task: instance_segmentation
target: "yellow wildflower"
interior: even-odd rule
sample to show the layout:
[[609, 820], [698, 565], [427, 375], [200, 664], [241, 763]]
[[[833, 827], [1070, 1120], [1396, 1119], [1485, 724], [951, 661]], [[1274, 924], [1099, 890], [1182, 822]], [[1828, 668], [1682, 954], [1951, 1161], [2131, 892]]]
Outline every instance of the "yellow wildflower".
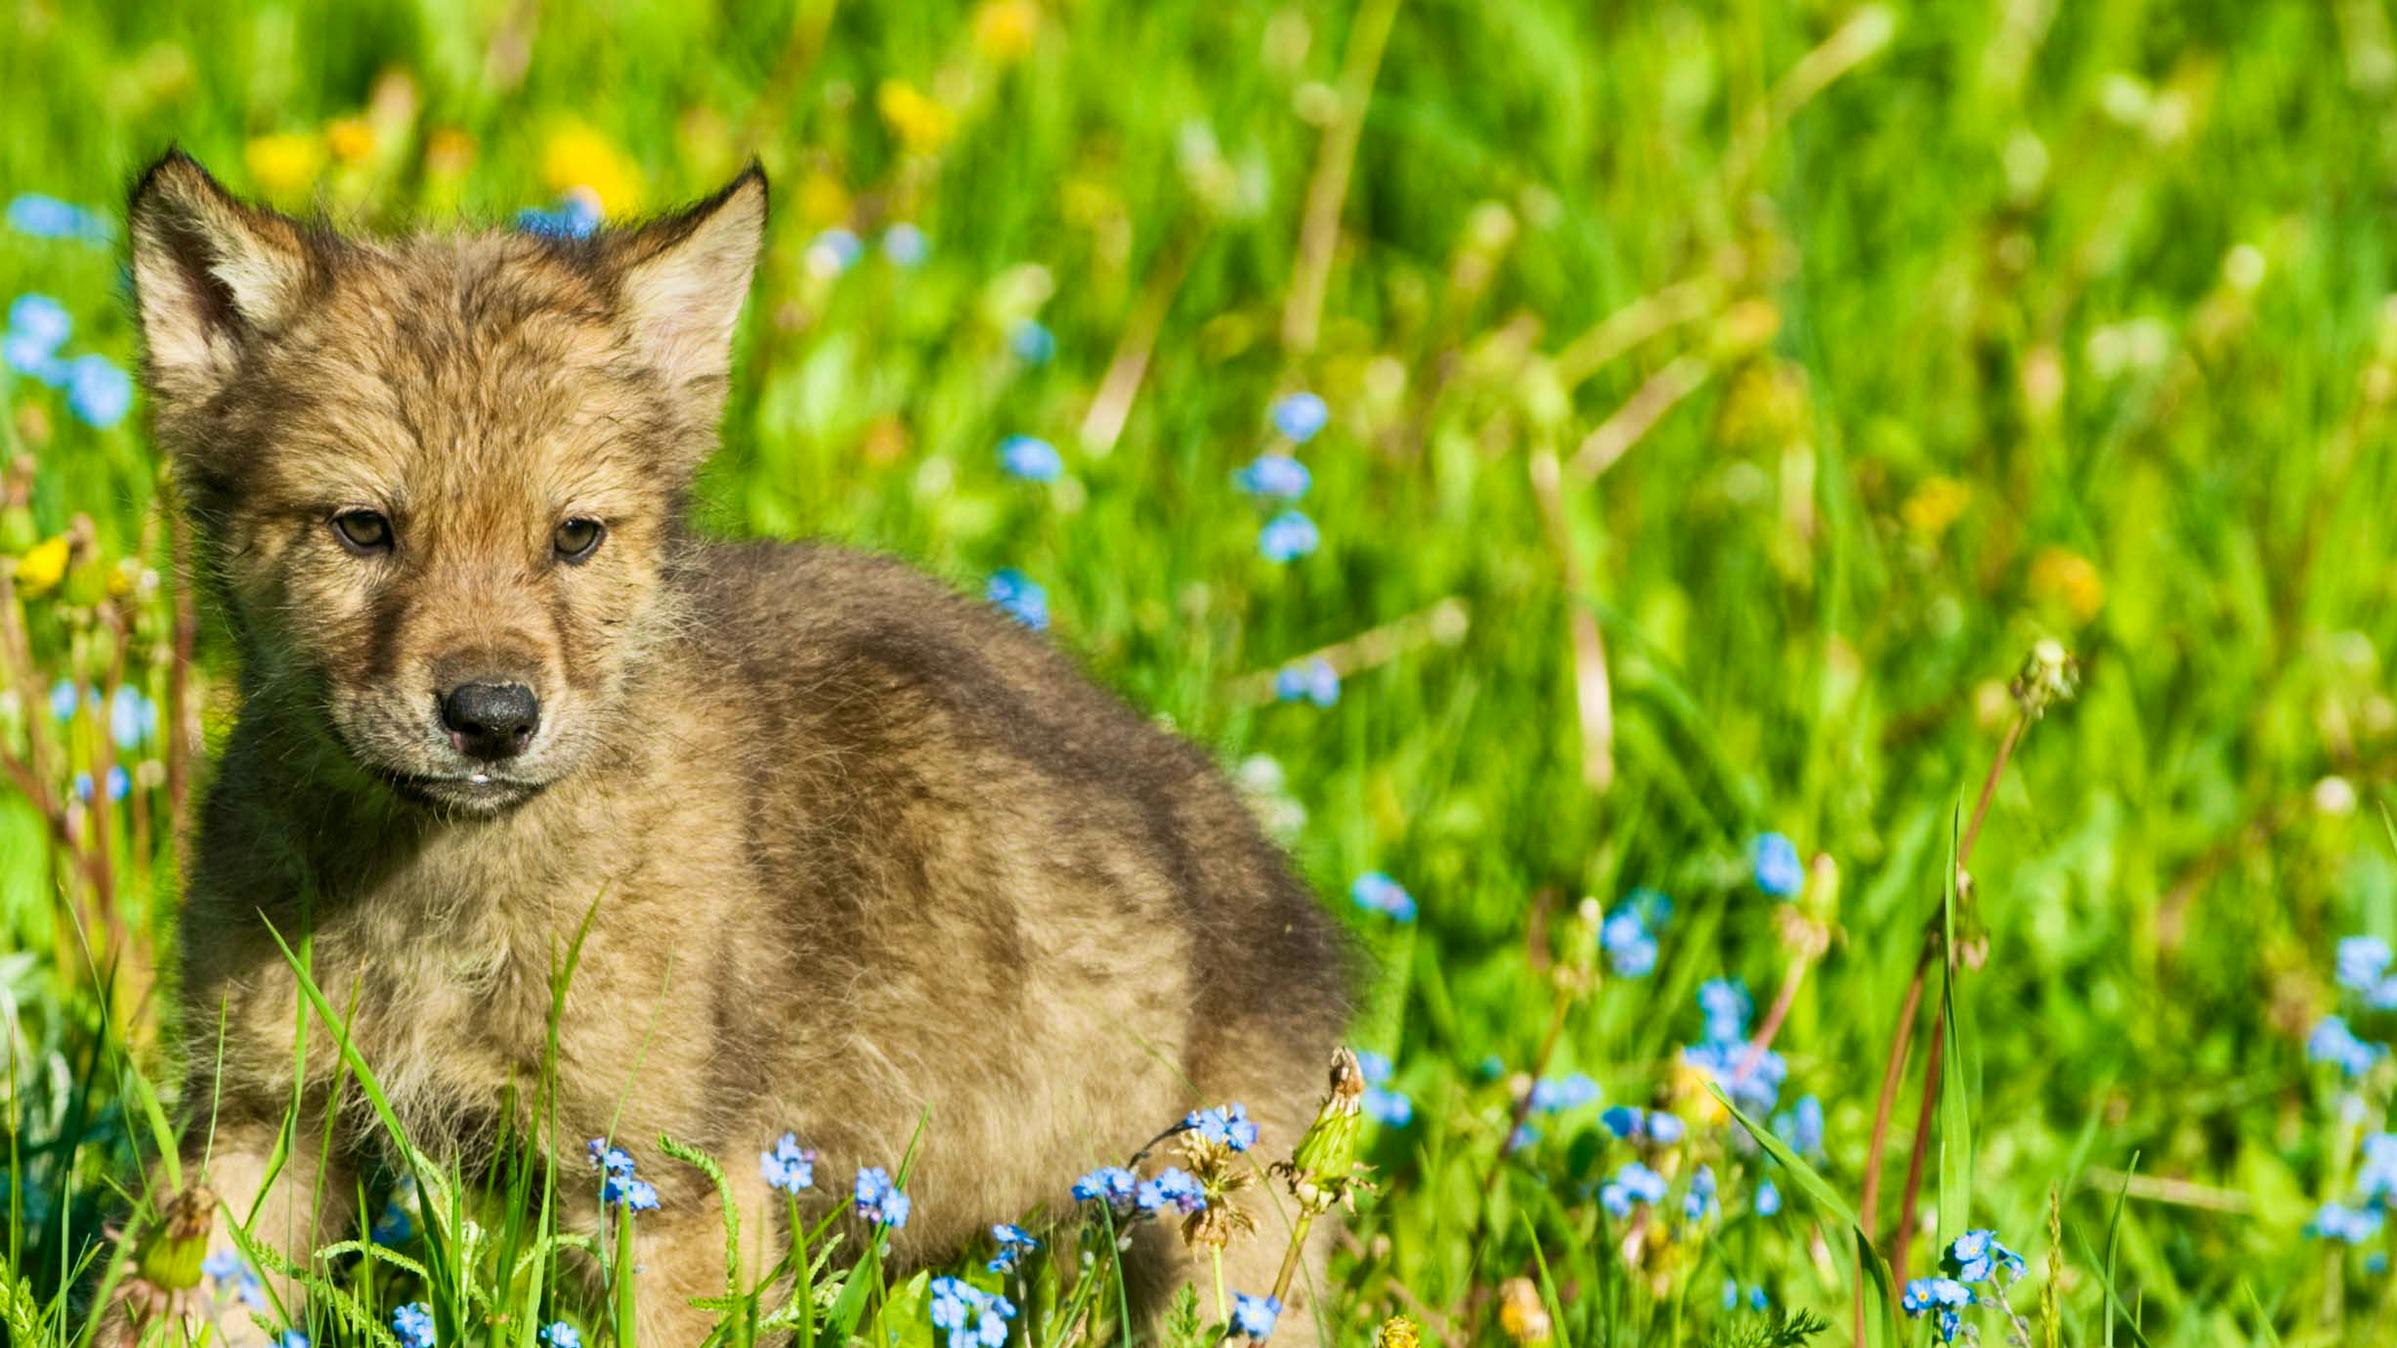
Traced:
[[70, 558], [70, 543], [67, 535], [60, 534], [34, 546], [18, 561], [15, 574], [17, 588], [28, 596], [43, 592], [56, 585], [64, 577]]
[[801, 218], [811, 228], [820, 229], [843, 223], [850, 218], [851, 196], [836, 176], [822, 170], [810, 171], [800, 184], [797, 195], [798, 211]]
[[288, 197], [299, 195], [313, 184], [323, 164], [324, 148], [318, 137], [305, 133], [276, 133], [253, 138], [245, 148], [245, 163], [252, 180], [269, 196]]
[[2041, 551], [2033, 561], [2029, 577], [2030, 591], [2039, 600], [2059, 602], [2077, 621], [2085, 623], [2094, 618], [2104, 604], [2105, 590], [2103, 580], [2094, 564], [2078, 554], [2062, 547], [2049, 547]]
[[1037, 5], [1027, 0], [988, 0], [976, 10], [973, 22], [974, 44], [984, 56], [1001, 63], [1014, 62], [1029, 54], [1035, 42], [1041, 17]]
[[877, 93], [877, 108], [907, 150], [919, 153], [931, 153], [946, 141], [954, 128], [954, 114], [940, 102], [922, 93], [907, 81], [894, 79], [882, 82]]
[[1414, 1321], [1402, 1315], [1396, 1315], [1383, 1322], [1377, 1330], [1374, 1341], [1375, 1348], [1420, 1348], [1420, 1329]]
[[576, 188], [586, 188], [596, 196], [604, 213], [619, 216], [639, 211], [642, 197], [642, 177], [639, 167], [606, 136], [580, 123], [565, 123], [551, 133], [543, 148], [542, 173], [549, 190], [560, 193]]
[[1961, 515], [1970, 503], [1973, 491], [1967, 484], [1946, 476], [1934, 476], [1922, 484], [1902, 505], [1901, 514], [1908, 529], [1927, 542], [1936, 542]]
[[361, 117], [338, 118], [327, 124], [325, 131], [326, 144], [334, 158], [346, 162], [357, 162], [371, 155], [375, 147], [376, 138], [372, 126]]
[[1725, 1122], [1729, 1119], [1728, 1111], [1710, 1088], [1715, 1078], [1706, 1069], [1677, 1059], [1672, 1069], [1671, 1093], [1676, 1112], [1686, 1124], [1701, 1129]]

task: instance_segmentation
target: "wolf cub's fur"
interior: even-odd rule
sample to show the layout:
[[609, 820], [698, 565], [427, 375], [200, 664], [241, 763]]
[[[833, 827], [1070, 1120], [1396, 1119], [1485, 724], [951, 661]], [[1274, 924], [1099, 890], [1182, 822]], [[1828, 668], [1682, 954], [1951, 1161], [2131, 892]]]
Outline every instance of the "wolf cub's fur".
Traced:
[[[185, 1156], [260, 1239], [298, 1255], [350, 1233], [360, 1179], [391, 1160], [388, 1141], [314, 1015], [290, 1133], [299, 989], [269, 926], [307, 955], [414, 1144], [473, 1169], [512, 1131], [543, 1149], [569, 1195], [594, 1191], [583, 1143], [610, 1136], [662, 1193], [638, 1224], [644, 1339], [696, 1344], [713, 1318], [689, 1303], [723, 1288], [722, 1213], [710, 1182], [657, 1151], [665, 1133], [725, 1159], [753, 1251], [783, 1224], [750, 1156], [788, 1129], [819, 1152], [817, 1204], [843, 1200], [856, 1169], [898, 1166], [922, 1122], [896, 1258], [915, 1263], [959, 1252], [1000, 1222], [1063, 1209], [1076, 1172], [1122, 1159], [1194, 1105], [1245, 1101], [1281, 1152], [1306, 1122], [1342, 1021], [1341, 942], [1206, 757], [1127, 711], [1037, 637], [897, 563], [828, 547], [709, 544], [681, 524], [684, 487], [715, 443], [735, 326], [766, 224], [766, 182], [754, 169], [687, 213], [578, 241], [488, 231], [357, 239], [235, 201], [191, 159], [172, 153], [146, 174], [131, 199], [133, 265], [154, 417], [241, 655], [240, 712], [199, 824], [180, 939], [189, 1115]], [[1235, 1282], [1262, 1293], [1288, 1227], [1263, 1189], [1247, 1190], [1267, 1229], [1236, 1248]], [[553, 981], [590, 914], [556, 1040], [554, 1122], [539, 1115]], [[1151, 1228], [1133, 1252], [1151, 1288], [1178, 1275], [1176, 1242]], [[592, 1230], [597, 1202], [572, 1199], [566, 1221]], [[1312, 1334], [1303, 1305], [1284, 1333]]]

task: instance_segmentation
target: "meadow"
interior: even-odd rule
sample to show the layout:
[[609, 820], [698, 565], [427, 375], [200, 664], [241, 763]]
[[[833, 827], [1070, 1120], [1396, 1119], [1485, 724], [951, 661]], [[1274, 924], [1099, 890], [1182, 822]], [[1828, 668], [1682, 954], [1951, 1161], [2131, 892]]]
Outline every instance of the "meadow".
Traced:
[[[4, 4], [0, 148], [0, 767], [0, 1335], [17, 1344], [85, 1344], [134, 1268], [104, 1233], [156, 1227], [143, 1167], [180, 1108], [166, 1020], [178, 837], [233, 705], [227, 634], [181, 579], [189, 548], [134, 392], [120, 204], [132, 174], [177, 142], [245, 194], [371, 228], [456, 216], [568, 233], [696, 198], [757, 157], [776, 194], [723, 436], [694, 508], [712, 533], [839, 539], [901, 555], [1043, 627], [1105, 683], [1217, 754], [1359, 942], [1360, 1191], [1319, 1304], [1330, 1342], [1599, 1345], [1992, 1342], [2055, 1344], [2394, 1343], [2397, 872], [2393, 399], [2397, 401], [2397, 33], [2379, 5], [1958, 0], [1935, 5], [991, 0], [969, 5]], [[596, 1344], [640, 1288], [613, 1269], [600, 1302], [559, 1291], [555, 1230], [498, 1197], [597, 1204], [602, 1177], [523, 1170], [376, 1192], [377, 1231], [311, 1262], [313, 1343]], [[886, 1277], [838, 1174], [807, 1297], [731, 1296], [724, 1337], [1063, 1348], [1107, 1333], [1108, 1231], [1140, 1209], [1076, 1200], [1069, 1166], [1029, 1256]], [[185, 1279], [205, 1317], [248, 1316], [257, 1298], [237, 1250]], [[1175, 1348], [1255, 1333], [1203, 1287], [1166, 1333]]]

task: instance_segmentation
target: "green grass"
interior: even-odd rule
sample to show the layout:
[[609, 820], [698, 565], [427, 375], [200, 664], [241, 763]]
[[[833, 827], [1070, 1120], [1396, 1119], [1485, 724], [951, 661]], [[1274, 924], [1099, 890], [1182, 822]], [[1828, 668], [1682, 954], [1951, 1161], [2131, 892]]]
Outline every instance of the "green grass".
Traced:
[[[1455, 1342], [1500, 1339], [1508, 1279], [1551, 1310], [1558, 1345], [1739, 1342], [1719, 1300], [1727, 1276], [1851, 1332], [1859, 1200], [1882, 1066], [1956, 835], [2013, 715], [2003, 685], [2042, 636], [2079, 656], [2083, 692], [2034, 726], [1998, 785], [1958, 903], [1953, 1016], [1934, 967], [1899, 1092], [1874, 1236], [1889, 1251], [1934, 1023], [1955, 1024], [1918, 1203], [1926, 1225], [1997, 1227], [2031, 1267], [2015, 1303], [2044, 1335], [2051, 1189], [2061, 1197], [2061, 1342], [2358, 1344], [2397, 1336], [2387, 1235], [2355, 1250], [2303, 1234], [2318, 1202], [2351, 1196], [2361, 1136], [2384, 1129], [2396, 1066], [2349, 1090], [2304, 1058], [2343, 934], [2397, 935], [2397, 853], [2380, 819], [2397, 750], [2393, 263], [2397, 39], [2376, 5], [1950, 3], [1888, 13], [1818, 5], [1404, 4], [1371, 80], [1313, 345], [1285, 338], [1308, 206], [1365, 6], [1093, 0], [1047, 6], [1020, 62], [985, 52], [971, 10], [851, 4], [577, 7], [56, 6], [19, 1], [0, 22], [0, 188], [113, 207], [130, 173], [174, 139], [240, 187], [377, 226], [460, 210], [498, 219], [555, 197], [544, 148], [577, 121], [629, 156], [649, 207], [700, 194], [755, 152], [775, 178], [779, 205], [703, 518], [722, 533], [843, 538], [905, 554], [968, 589], [1009, 565], [1047, 586], [1057, 638], [1124, 694], [1236, 763], [1268, 754], [1304, 813], [1293, 854], [1378, 958], [1351, 1041], [1392, 1055], [1416, 1119], [1368, 1138], [1377, 1175], [1335, 1271], [1342, 1342], [1428, 1306]], [[0, 789], [0, 1021], [10, 1037], [2, 1322], [23, 1342], [72, 1342], [99, 1267], [79, 1264], [155, 1146], [150, 1081], [172, 1082], [155, 1002], [102, 1004], [87, 888], [22, 797]], [[1721, 1176], [1725, 1217], [1666, 1241], [1607, 1219], [1590, 1193], [1630, 1155], [1581, 1107], [1500, 1164], [1515, 1098], [1547, 1039], [1578, 902], [1652, 885], [1676, 899], [1657, 970], [1569, 1001], [1545, 1073], [1590, 1072], [1613, 1100], [1721, 1117], [1671, 1063], [1699, 1035], [1698, 984], [1732, 974], [1769, 1002], [1790, 962], [1785, 923], [1749, 878], [1748, 846], [1769, 829], [1830, 860], [1800, 906], [1833, 929], [1774, 1046], [1829, 1116], [1819, 1175], [1782, 1168], [1783, 1214], [1747, 1215], [1757, 1157], [1711, 1121], [1669, 1154], [1673, 1212], [1698, 1160]], [[9, 375], [0, 399], [29, 498], [0, 512], [0, 551], [19, 556], [89, 515], [96, 558], [24, 609], [41, 674], [0, 709], [0, 742], [16, 754], [53, 678], [102, 673], [88, 604], [118, 557], [167, 568], [156, 463], [136, 425], [93, 431], [36, 381]], [[1321, 551], [1274, 566], [1230, 474], [1269, 443], [1268, 401], [1303, 387], [1329, 400], [1332, 425], [1305, 449]], [[71, 352], [132, 355], [117, 252], [0, 233], [0, 297], [48, 292], [76, 316]], [[162, 948], [175, 871], [163, 790], [145, 787], [112, 834], [122, 954]], [[1470, 619], [1461, 640], [1383, 642], [1329, 710], [1257, 698], [1250, 675], [1450, 603]], [[381, 87], [390, 114], [365, 161], [275, 185], [272, 140], [363, 114]], [[948, 107], [949, 134], [911, 152], [879, 107], [892, 80]], [[1058, 443], [1068, 478], [1040, 488], [1004, 479], [992, 447], [1018, 431]], [[1571, 467], [1593, 430], [1687, 388], [1593, 480]], [[1084, 438], [1105, 374], [1157, 324], [1115, 436]], [[1368, 868], [1397, 876], [1422, 904], [1412, 927], [1353, 909], [1344, 892]], [[162, 697], [168, 587], [142, 602], [129, 678]], [[341, 1267], [374, 1318], [421, 1293], [404, 1269]], [[810, 273], [809, 240], [840, 222], [870, 250], [837, 280]], [[1034, 367], [1007, 354], [1008, 322], [1038, 309], [1057, 355]], [[914, 1284], [876, 1294], [885, 1329], [927, 1336]], [[872, 250], [901, 218], [931, 239], [912, 270]], [[204, 627], [195, 680], [226, 688], [225, 642]]]

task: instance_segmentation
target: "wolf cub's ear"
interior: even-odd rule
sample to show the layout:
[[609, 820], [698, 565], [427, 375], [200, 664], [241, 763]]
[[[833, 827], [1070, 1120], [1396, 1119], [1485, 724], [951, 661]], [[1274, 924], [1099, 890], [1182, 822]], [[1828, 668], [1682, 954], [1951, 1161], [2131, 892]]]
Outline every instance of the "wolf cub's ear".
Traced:
[[687, 210], [610, 239], [610, 256], [618, 276], [620, 317], [633, 347], [676, 391], [711, 401], [720, 399], [729, 372], [732, 337], [763, 239], [768, 194], [764, 172], [754, 164], [711, 197]]
[[156, 392], [166, 398], [205, 398], [230, 376], [246, 343], [279, 331], [298, 312], [321, 269], [306, 231], [287, 217], [237, 201], [194, 159], [174, 149], [145, 172], [132, 193], [129, 209], [133, 281], [150, 377]]

